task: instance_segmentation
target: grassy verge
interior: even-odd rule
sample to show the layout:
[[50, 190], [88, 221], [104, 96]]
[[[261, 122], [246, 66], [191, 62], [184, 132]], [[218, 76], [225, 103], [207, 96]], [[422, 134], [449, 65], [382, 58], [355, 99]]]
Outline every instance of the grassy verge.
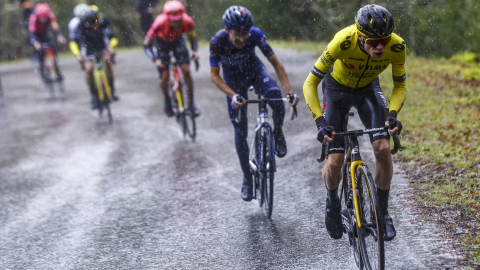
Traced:
[[[480, 185], [479, 181], [480, 165], [480, 126], [479, 120], [480, 100], [479, 80], [471, 77], [472, 71], [478, 68], [478, 64], [452, 60], [420, 58], [409, 54], [407, 64], [407, 99], [399, 117], [405, 126], [402, 137], [406, 150], [396, 159], [404, 165], [410, 182], [416, 191], [415, 197], [419, 207], [426, 215], [440, 224], [449, 236], [456, 240], [456, 247], [461, 249], [467, 257], [459, 264], [477, 267], [480, 262], [480, 235], [478, 230], [480, 226]], [[391, 78], [389, 74], [382, 74], [381, 81], [387, 82]], [[383, 89], [388, 90], [391, 86], [384, 85]]]
[[[476, 58], [466, 54], [462, 57], [455, 57], [449, 60], [443, 59], [429, 59], [412, 55], [407, 56], [407, 99], [399, 116], [404, 126], [401, 138], [405, 150], [395, 158], [404, 167], [411, 185], [415, 191], [414, 198], [426, 217], [437, 222], [444, 230], [445, 236], [455, 240], [456, 247], [464, 253], [466, 259], [458, 262], [462, 266], [477, 268], [480, 262], [480, 184], [479, 180], [480, 168], [480, 94], [480, 66], [475, 62]], [[291, 48], [302, 50], [310, 50], [320, 55], [326, 44], [299, 42], [271, 41], [272, 47]], [[391, 70], [387, 69], [380, 77], [385, 94], [389, 98], [393, 86]]]

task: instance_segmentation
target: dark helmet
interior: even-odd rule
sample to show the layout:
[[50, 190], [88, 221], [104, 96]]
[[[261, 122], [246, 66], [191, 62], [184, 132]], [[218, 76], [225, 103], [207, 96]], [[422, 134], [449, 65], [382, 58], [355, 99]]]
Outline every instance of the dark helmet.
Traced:
[[355, 17], [356, 26], [361, 35], [368, 38], [382, 38], [391, 35], [395, 27], [394, 19], [389, 11], [385, 8], [379, 5], [371, 4], [363, 7], [358, 11]]
[[225, 12], [223, 16], [223, 21], [225, 25], [228, 29], [241, 30], [246, 30], [248, 31], [253, 25], [253, 18], [250, 11], [244, 7], [240, 6], [230, 6]]
[[85, 16], [85, 20], [88, 22], [92, 24], [98, 22], [99, 20], [99, 12], [93, 9], [92, 9], [87, 12], [86, 12]]

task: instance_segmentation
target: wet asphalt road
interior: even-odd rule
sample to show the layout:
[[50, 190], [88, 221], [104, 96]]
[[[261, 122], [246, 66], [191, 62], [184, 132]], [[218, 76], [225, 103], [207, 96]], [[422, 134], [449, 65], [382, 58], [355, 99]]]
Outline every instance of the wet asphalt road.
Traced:
[[[193, 143], [183, 138], [175, 121], [163, 115], [163, 95], [159, 93], [157, 72], [141, 50], [118, 53], [116, 69], [116, 85], [122, 101], [113, 104], [114, 124], [110, 125], [89, 108], [89, 96], [80, 68], [73, 58], [60, 59], [66, 80], [67, 100], [48, 100], [48, 94], [34, 72], [36, 64], [27, 62], [0, 66], [4, 95], [0, 108], [0, 269], [328, 269], [354, 269], [353, 257], [346, 237], [336, 241], [329, 238], [324, 225], [325, 190], [320, 171], [322, 165], [315, 162], [321, 146], [315, 141], [316, 130], [301, 93], [303, 82], [316, 59], [312, 54], [285, 50], [275, 50], [286, 68], [295, 92], [302, 97], [296, 121], [286, 120], [284, 129], [288, 145], [288, 156], [277, 160], [274, 209], [272, 219], [265, 218], [256, 201], [245, 203], [239, 198], [242, 176], [234, 146], [233, 129], [228, 117], [224, 95], [210, 81], [207, 48], [201, 48], [201, 70], [194, 73], [197, 105], [203, 111], [198, 123], [197, 142]], [[387, 269], [441, 269], [453, 263], [456, 258], [448, 254], [435, 255], [445, 241], [437, 237], [432, 225], [415, 221], [410, 209], [407, 185], [397, 166], [392, 191], [391, 214], [397, 227], [397, 239], [386, 244]], [[256, 107], [250, 106], [249, 132], [251, 136], [254, 127]], [[372, 160], [368, 143], [363, 146], [364, 159]]]

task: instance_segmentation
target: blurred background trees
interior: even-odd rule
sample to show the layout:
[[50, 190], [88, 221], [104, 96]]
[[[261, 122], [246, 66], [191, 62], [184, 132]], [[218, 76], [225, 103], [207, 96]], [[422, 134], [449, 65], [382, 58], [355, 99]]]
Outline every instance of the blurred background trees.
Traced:
[[[362, 0], [245, 0], [241, 1], [219, 0], [181, 0], [186, 4], [188, 13], [195, 19], [198, 37], [202, 40], [209, 40], [219, 29], [223, 28], [222, 15], [226, 8], [234, 4], [240, 4], [248, 8], [254, 16], [254, 24], [263, 30], [269, 39], [306, 40], [311, 41], [329, 41], [338, 30], [354, 23], [354, 16], [359, 8], [370, 2]], [[418, 55], [447, 56], [463, 51], [470, 51], [480, 53], [478, 42], [480, 38], [480, 0], [382, 0], [375, 3], [386, 7], [393, 15], [396, 21], [396, 33], [405, 39], [409, 48]], [[96, 4], [110, 19], [121, 45], [128, 46], [140, 45], [143, 39], [138, 22], [135, 18], [134, 5], [135, 0], [45, 0], [56, 14], [63, 33], [67, 33], [67, 25], [73, 14], [73, 7], [79, 3]], [[22, 15], [19, 0], [0, 0], [0, 18], [2, 22], [0, 29], [0, 38], [4, 52], [3, 59], [12, 59], [31, 55], [31, 49], [25, 41], [26, 35], [21, 25]], [[165, 0], [160, 0], [156, 10], [157, 14], [161, 12]], [[34, 3], [41, 1], [30, 0]]]

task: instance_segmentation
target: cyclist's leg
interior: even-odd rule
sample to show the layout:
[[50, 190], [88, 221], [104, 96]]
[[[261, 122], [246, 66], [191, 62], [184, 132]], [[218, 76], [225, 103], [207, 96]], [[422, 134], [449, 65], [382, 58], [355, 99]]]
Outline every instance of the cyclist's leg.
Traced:
[[157, 38], [154, 43], [157, 49], [156, 48], [157, 53], [156, 58], [161, 61], [161, 65], [156, 67], [159, 73], [160, 80], [159, 83], [161, 89], [164, 94], [164, 103], [165, 105], [164, 110], [166, 114], [170, 117], [174, 115], [169, 94], [170, 80], [169, 66], [170, 64], [170, 55], [169, 55], [171, 48], [170, 43]]
[[89, 55], [91, 56], [85, 56], [85, 59], [83, 64], [84, 66], [86, 83], [89, 88], [91, 96], [91, 108], [95, 110], [98, 106], [99, 98], [98, 100], [98, 95], [95, 83], [94, 82], [94, 76], [93, 74], [95, 66], [94, 60], [94, 56]]
[[[360, 91], [365, 92], [365, 96], [357, 106], [358, 112], [361, 119], [366, 128], [377, 128], [384, 127], [388, 109], [388, 105], [379, 84], [378, 78], [376, 78], [368, 85]], [[393, 173], [393, 169], [389, 141], [390, 137], [387, 132], [380, 132], [369, 135], [373, 147], [376, 159], [375, 178], [375, 182], [378, 187], [385, 190], [390, 188], [390, 184]]]
[[[341, 217], [341, 202], [338, 196], [338, 188], [342, 175], [342, 167], [344, 159], [344, 138], [340, 137], [334, 137], [333, 141], [330, 143], [329, 156], [322, 170], [322, 176], [325, 182], [327, 193], [326, 205], [325, 222], [328, 233], [334, 239], [340, 239], [343, 234], [343, 227]], [[336, 132], [347, 131], [348, 113], [351, 107], [354, 97], [351, 91], [344, 89], [328, 74], [322, 82], [323, 98], [323, 114], [329, 126], [333, 126]]]
[[[388, 241], [393, 239], [396, 235], [396, 231], [391, 218], [388, 213], [388, 203], [390, 186], [393, 173], [393, 167], [390, 149], [390, 137], [387, 132], [378, 132], [380, 133], [371, 134], [370, 138], [376, 159], [375, 173], [375, 177], [374, 177], [377, 188], [377, 192], [381, 206], [381, 211], [384, 218], [385, 230], [385, 240]], [[378, 77], [367, 86], [369, 88], [367, 96], [357, 108], [362, 121], [367, 128], [375, 128], [385, 126], [385, 121], [388, 110], [388, 105], [379, 84]]]
[[181, 66], [181, 70], [183, 74], [188, 90], [189, 99], [192, 103], [193, 109], [195, 116], [199, 116], [200, 112], [196, 106], [194, 100], [194, 84], [191, 73], [189, 63], [190, 65], [190, 59], [187, 47], [186, 48], [185, 40], [181, 39], [173, 43], [174, 48], [173, 49], [174, 55], [176, 59]]
[[[231, 99], [227, 96], [226, 98], [228, 111], [230, 119], [234, 128], [235, 138], [235, 144], [237, 153], [244, 176], [242, 188], [242, 198], [246, 201], [250, 201], [252, 198], [252, 176], [250, 171], [249, 158], [249, 149], [247, 140], [248, 130], [247, 105], [245, 105], [240, 109], [241, 119], [240, 123], [236, 123], [236, 109], [231, 106]], [[242, 81], [241, 78], [232, 78], [224, 75], [225, 82], [235, 91], [245, 98], [247, 98], [246, 88], [248, 88], [246, 80]]]
[[41, 76], [41, 78], [43, 82], [47, 82], [48, 78], [45, 77], [44, 64], [44, 49], [36, 50], [34, 46], [34, 42], [37, 41], [41, 43], [45, 41], [46, 38], [45, 37], [41, 35], [37, 35], [31, 34], [30, 37], [29, 41], [31, 44], [34, 50], [34, 56], [38, 59], [39, 63], [39, 72]]
[[[272, 117], [274, 122], [274, 126], [275, 152], [278, 157], [284, 157], [287, 152], [287, 147], [284, 135], [282, 129], [284, 120], [285, 112], [285, 107], [283, 101], [279, 101], [275, 102], [269, 102], [269, 104], [272, 109]], [[253, 85], [257, 93], [261, 94], [266, 98], [282, 98], [281, 91], [277, 84], [275, 80], [262, 64], [261, 70], [257, 72], [254, 80]]]
[[103, 50], [102, 51], [102, 60], [104, 64], [105, 68], [105, 71], [107, 78], [112, 94], [113, 100], [118, 100], [119, 96], [117, 95], [116, 90], [114, 83], [114, 76], [112, 58], [112, 53], [105, 49]]
[[49, 43], [51, 48], [53, 51], [55, 56], [54, 60], [54, 64], [57, 75], [57, 80], [61, 82], [62, 80], [63, 82], [63, 75], [60, 69], [58, 62], [56, 46], [54, 41], [50, 39]]

